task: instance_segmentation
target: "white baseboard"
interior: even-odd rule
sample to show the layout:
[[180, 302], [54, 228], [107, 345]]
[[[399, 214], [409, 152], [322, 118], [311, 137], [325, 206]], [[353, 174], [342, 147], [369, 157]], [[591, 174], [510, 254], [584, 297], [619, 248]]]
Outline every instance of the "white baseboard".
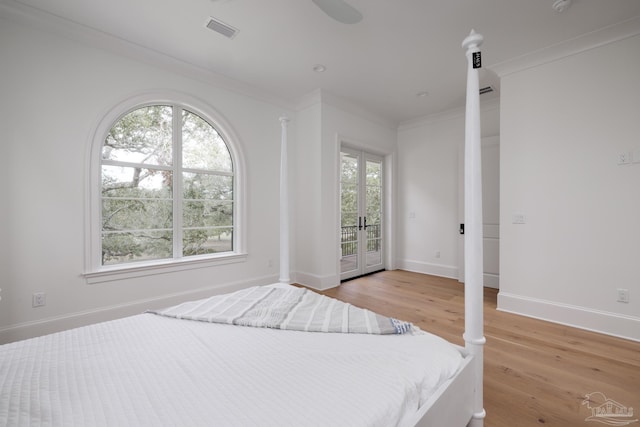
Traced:
[[484, 273], [483, 276], [483, 283], [484, 287], [488, 287], [496, 289], [499, 289], [499, 276], [495, 274], [488, 273]]
[[149, 309], [155, 309], [175, 305], [185, 301], [201, 299], [217, 294], [221, 294], [231, 292], [252, 286], [274, 283], [278, 282], [277, 276], [266, 276], [260, 278], [213, 286], [172, 294], [168, 294], [131, 302], [124, 304], [110, 306], [33, 321], [10, 325], [0, 330], [0, 344], [31, 338], [91, 324], [139, 314]]
[[459, 274], [459, 269], [455, 266], [428, 263], [419, 261], [405, 260], [398, 260], [398, 269], [437, 276], [457, 279]]
[[640, 342], [640, 317], [624, 315], [544, 300], [506, 293], [501, 291], [498, 295], [497, 309], [503, 311], [578, 328]]
[[293, 281], [294, 282], [320, 291], [330, 289], [339, 286], [340, 282], [339, 276], [332, 275], [326, 276], [322, 276], [306, 273], [298, 272], [292, 273]]

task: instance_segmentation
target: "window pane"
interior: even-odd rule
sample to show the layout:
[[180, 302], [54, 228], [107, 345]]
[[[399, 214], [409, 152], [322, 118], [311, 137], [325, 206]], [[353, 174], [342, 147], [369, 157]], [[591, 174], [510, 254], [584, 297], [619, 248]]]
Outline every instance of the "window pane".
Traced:
[[358, 217], [356, 212], [346, 212], [341, 214], [341, 227], [357, 226], [358, 222]]
[[382, 263], [381, 240], [378, 239], [374, 240], [367, 240], [367, 249], [366, 262], [367, 267], [380, 264]]
[[370, 226], [378, 225], [378, 227], [381, 223], [381, 215], [379, 211], [374, 211], [367, 214], [367, 225]]
[[367, 207], [367, 218], [372, 220], [367, 223], [379, 223], [380, 219], [381, 203], [381, 187], [366, 187]]
[[105, 265], [125, 263], [139, 261], [163, 259], [172, 258], [172, 231], [168, 230], [160, 230], [150, 231], [122, 232], [102, 232], [102, 264]]
[[192, 201], [185, 201], [183, 212], [183, 221], [185, 227], [209, 227], [232, 226], [233, 216], [233, 202]]
[[357, 185], [353, 184], [341, 184], [341, 209], [342, 215], [349, 213], [353, 213], [357, 212], [358, 208], [358, 199], [357, 201], [358, 194], [357, 189]]
[[232, 251], [233, 231], [233, 227], [221, 227], [219, 228], [195, 229], [187, 229], [184, 231], [183, 248], [183, 255], [186, 256], [207, 254]]
[[123, 167], [102, 165], [102, 197], [109, 197], [168, 198], [172, 198], [172, 172], [168, 171], [145, 168]]
[[354, 184], [358, 182], [358, 160], [357, 156], [345, 153], [341, 153], [341, 183], [350, 183]]
[[144, 199], [103, 199], [102, 206], [102, 231], [142, 230], [146, 230], [172, 227], [172, 216], [173, 204], [171, 200]]
[[184, 198], [194, 200], [233, 200], [233, 177], [229, 176], [206, 174], [184, 173], [183, 175], [184, 183], [183, 181]]
[[379, 251], [381, 244], [381, 230], [379, 225], [367, 226], [367, 251]]
[[173, 203], [171, 199], [172, 191], [172, 172], [143, 168], [102, 166], [102, 261], [104, 265], [146, 260], [170, 258], [172, 254]]
[[356, 226], [341, 227], [341, 234], [342, 254], [343, 256], [347, 255], [351, 255], [356, 253], [357, 242], [358, 238], [358, 227]]
[[102, 150], [102, 160], [109, 160], [152, 165], [172, 165], [172, 107], [166, 106], [150, 106], [137, 109], [127, 114], [114, 124], [106, 138]]
[[367, 161], [366, 164], [366, 186], [381, 186], [381, 164], [377, 162]]
[[226, 144], [216, 130], [207, 122], [195, 114], [185, 110], [182, 119], [182, 156], [183, 168], [232, 172], [232, 166], [231, 157]]
[[342, 273], [358, 269], [358, 245], [357, 241], [350, 241], [348, 242], [342, 242], [341, 247], [340, 269], [341, 273]]

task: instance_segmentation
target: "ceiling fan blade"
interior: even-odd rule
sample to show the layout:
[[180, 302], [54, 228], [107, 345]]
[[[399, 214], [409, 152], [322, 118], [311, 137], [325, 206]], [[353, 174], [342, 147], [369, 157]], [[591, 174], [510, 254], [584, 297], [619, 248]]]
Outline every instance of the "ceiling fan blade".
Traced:
[[346, 24], [354, 24], [360, 22], [364, 16], [361, 13], [343, 0], [312, 0], [319, 8], [329, 16], [339, 22]]

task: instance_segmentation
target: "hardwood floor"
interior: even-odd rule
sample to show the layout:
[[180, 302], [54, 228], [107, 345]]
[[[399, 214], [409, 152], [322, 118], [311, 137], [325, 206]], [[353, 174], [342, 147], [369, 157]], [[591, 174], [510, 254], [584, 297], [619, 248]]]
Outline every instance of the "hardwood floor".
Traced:
[[[484, 302], [485, 332], [486, 337], [484, 391], [486, 414], [485, 427], [523, 427], [544, 425], [561, 427], [606, 425], [585, 420], [592, 412], [582, 403], [587, 393], [598, 392], [635, 411], [634, 420], [640, 418], [640, 343], [502, 312], [496, 310], [497, 290], [485, 288]], [[338, 287], [322, 293], [377, 312], [411, 322], [456, 344], [463, 345], [462, 335], [464, 327], [464, 286], [455, 280], [397, 270], [383, 272], [344, 283]], [[640, 425], [640, 421], [629, 425]]]

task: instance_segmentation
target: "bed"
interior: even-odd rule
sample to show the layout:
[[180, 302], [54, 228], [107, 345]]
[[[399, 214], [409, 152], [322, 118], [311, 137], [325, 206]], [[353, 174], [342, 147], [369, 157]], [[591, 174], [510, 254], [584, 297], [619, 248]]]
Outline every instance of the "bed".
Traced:
[[[410, 426], [418, 409], [438, 387], [455, 375], [463, 359], [459, 350], [437, 336], [417, 331], [405, 334], [387, 334], [307, 332], [294, 329], [287, 330], [208, 322], [183, 316], [172, 316], [171, 308], [5, 345], [1, 352], [0, 378], [4, 384], [0, 414], [0, 425], [42, 425], [107, 426], [145, 425], [232, 426]], [[249, 288], [257, 292], [276, 290], [289, 291], [282, 284]], [[315, 318], [326, 318], [317, 308]]]
[[483, 39], [473, 31], [464, 41], [468, 59], [466, 156], [465, 173], [471, 187], [465, 187], [465, 220], [469, 231], [465, 237], [465, 349], [401, 321], [387, 318], [289, 284], [289, 248], [287, 176], [287, 119], [282, 118], [281, 203], [281, 250], [280, 283], [251, 288], [159, 310], [0, 346], [0, 426], [14, 426], [382, 426], [478, 427], [483, 425], [482, 392], [482, 235], [478, 224], [477, 178], [480, 147], [478, 81], [474, 55]]

